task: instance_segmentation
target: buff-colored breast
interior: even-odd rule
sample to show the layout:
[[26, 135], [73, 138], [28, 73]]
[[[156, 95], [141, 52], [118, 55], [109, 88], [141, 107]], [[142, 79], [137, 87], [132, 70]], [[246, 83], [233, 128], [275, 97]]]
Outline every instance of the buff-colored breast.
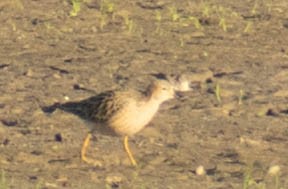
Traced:
[[131, 102], [125, 107], [111, 118], [108, 123], [108, 126], [112, 128], [118, 135], [126, 135], [130, 136], [133, 135], [143, 129], [152, 119], [158, 110], [160, 104], [157, 101], [141, 102], [140, 103], [133, 100], [131, 100]]

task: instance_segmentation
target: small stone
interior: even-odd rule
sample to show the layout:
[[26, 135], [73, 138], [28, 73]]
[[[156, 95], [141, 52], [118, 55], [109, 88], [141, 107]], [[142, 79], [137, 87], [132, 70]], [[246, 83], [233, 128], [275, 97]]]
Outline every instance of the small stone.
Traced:
[[274, 176], [279, 174], [280, 170], [280, 166], [278, 165], [274, 165], [270, 167], [268, 171], [268, 173], [270, 176]]
[[61, 78], [61, 75], [57, 73], [54, 73], [53, 76], [54, 78], [59, 79]]
[[26, 73], [25, 74], [26, 76], [31, 77], [35, 74], [34, 73], [32, 69], [28, 69]]
[[2, 142], [2, 145], [6, 146], [7, 145], [10, 143], [10, 140], [6, 138], [6, 140], [5, 138]]
[[1, 120], [1, 121], [5, 126], [10, 127], [16, 126], [18, 123], [18, 121], [13, 119], [3, 119], [5, 120]]
[[68, 96], [64, 96], [64, 99], [67, 101], [71, 100], [70, 99], [70, 97]]
[[201, 165], [197, 167], [195, 171], [196, 175], [197, 175], [201, 176], [206, 174], [206, 172], [203, 166]]
[[63, 138], [62, 140], [62, 136], [61, 133], [56, 133], [58, 134], [55, 134], [54, 138], [56, 142], [62, 142]]
[[28, 179], [33, 180], [37, 180], [38, 178], [38, 177], [33, 175], [28, 177], [30, 178]]

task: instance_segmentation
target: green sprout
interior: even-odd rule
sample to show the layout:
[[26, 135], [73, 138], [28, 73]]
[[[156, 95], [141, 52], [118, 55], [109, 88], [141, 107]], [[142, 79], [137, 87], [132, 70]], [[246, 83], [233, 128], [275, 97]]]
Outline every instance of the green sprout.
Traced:
[[132, 33], [133, 32], [135, 28], [135, 24], [133, 20], [132, 19], [128, 19], [127, 23], [126, 21], [126, 26], [128, 30], [128, 33]]
[[162, 16], [160, 11], [156, 11], [156, 13], [155, 18], [157, 22], [156, 25], [157, 25], [156, 32], [157, 34], [162, 35], [163, 33], [162, 28], [161, 30], [161, 26]]
[[184, 47], [184, 40], [181, 36], [180, 41], [180, 47]]
[[157, 22], [161, 22], [162, 20], [162, 16], [160, 11], [156, 11], [156, 16], [155, 17]]
[[197, 29], [201, 29], [202, 27], [201, 23], [200, 23], [198, 18], [191, 16], [189, 18], [189, 21], [190, 19], [193, 23], [195, 28]]
[[220, 17], [219, 25], [223, 30], [224, 31], [226, 32], [227, 31], [227, 27], [226, 20], [223, 16], [221, 19]]
[[205, 17], [209, 17], [210, 15], [211, 10], [209, 6], [205, 4], [202, 10], [202, 15]]
[[81, 2], [82, 4], [81, 0], [71, 0], [72, 6], [72, 10], [70, 12], [70, 16], [74, 17], [78, 15], [78, 14], [81, 9]]
[[253, 7], [251, 11], [252, 15], [256, 15], [257, 14], [258, 2], [257, 0], [256, 0]]
[[238, 104], [241, 105], [243, 104], [244, 94], [244, 93], [243, 89], [240, 89], [240, 94], [238, 98]]
[[246, 26], [244, 30], [244, 33], [249, 33], [251, 30], [253, 23], [250, 21], [249, 21]]
[[112, 16], [112, 20], [114, 19], [115, 5], [111, 0], [102, 0], [100, 6], [100, 10], [101, 14], [100, 19], [100, 29], [103, 30], [103, 29], [107, 24], [109, 16], [113, 15]]
[[252, 177], [251, 168], [249, 168], [245, 173], [243, 183], [243, 189], [247, 189], [252, 185], [254, 185], [256, 183]]
[[110, 0], [102, 0], [101, 3], [100, 10], [102, 14], [113, 14], [115, 11], [115, 6], [114, 2], [113, 2]]
[[217, 101], [220, 103], [222, 102], [221, 97], [221, 90], [220, 85], [218, 82], [216, 85], [215, 93]]
[[226, 32], [228, 29], [228, 27], [232, 27], [226, 23], [228, 22], [226, 21], [230, 21], [230, 22], [238, 18], [239, 18], [239, 14], [236, 12], [228, 8], [222, 7], [223, 6], [219, 6], [215, 7], [215, 10], [219, 18], [219, 24], [218, 24], [222, 29], [222, 30]]
[[8, 189], [8, 185], [6, 179], [5, 171], [3, 169], [2, 171], [0, 181], [0, 189]]
[[103, 14], [102, 14], [100, 18], [100, 29], [103, 30], [105, 25], [107, 24], [107, 16]]
[[179, 15], [177, 10], [176, 7], [172, 6], [174, 7], [170, 7], [169, 9], [171, 16], [172, 21], [176, 22], [177, 21], [180, 19], [180, 15]]

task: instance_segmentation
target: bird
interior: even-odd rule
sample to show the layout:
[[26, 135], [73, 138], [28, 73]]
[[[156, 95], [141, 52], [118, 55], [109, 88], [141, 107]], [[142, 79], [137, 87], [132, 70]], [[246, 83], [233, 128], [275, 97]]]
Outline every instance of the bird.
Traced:
[[84, 140], [81, 150], [81, 160], [87, 163], [99, 165], [99, 162], [93, 160], [87, 157], [86, 154], [93, 132], [100, 131], [105, 134], [121, 136], [123, 137], [123, 142], [124, 148], [132, 165], [137, 167], [137, 163], [130, 149], [128, 141], [130, 137], [141, 131], [153, 118], [156, 114], [161, 104], [174, 98], [178, 91], [188, 91], [188, 81], [183, 79], [179, 80], [180, 76], [175, 78], [163, 79], [154, 80], [147, 88], [144, 92], [142, 92], [132, 89], [127, 89], [109, 90], [78, 102], [70, 102], [60, 105], [55, 105], [60, 109], [71, 112], [90, 122], [89, 126], [90, 130]]

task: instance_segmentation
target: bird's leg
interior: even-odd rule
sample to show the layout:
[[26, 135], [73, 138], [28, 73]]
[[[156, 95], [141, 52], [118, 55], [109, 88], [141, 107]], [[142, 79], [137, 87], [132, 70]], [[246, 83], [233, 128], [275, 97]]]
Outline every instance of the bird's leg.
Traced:
[[81, 158], [83, 161], [88, 163], [88, 160], [86, 156], [86, 152], [90, 142], [92, 135], [91, 133], [88, 133], [83, 143], [81, 150]]
[[134, 158], [130, 150], [128, 142], [128, 136], [125, 136], [124, 139], [124, 146], [126, 153], [127, 153], [130, 160], [133, 166], [137, 166], [136, 160]]
[[90, 159], [86, 157], [86, 152], [90, 142], [92, 136], [93, 135], [89, 132], [84, 141], [81, 149], [81, 160], [89, 164], [94, 164], [96, 166], [102, 166], [102, 163], [98, 161]]

